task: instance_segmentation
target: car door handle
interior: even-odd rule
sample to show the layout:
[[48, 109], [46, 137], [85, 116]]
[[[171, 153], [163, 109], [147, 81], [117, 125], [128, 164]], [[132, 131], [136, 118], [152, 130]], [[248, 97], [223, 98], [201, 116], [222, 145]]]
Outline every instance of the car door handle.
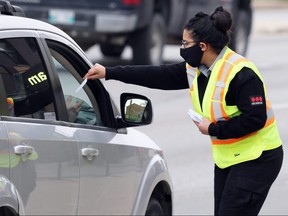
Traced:
[[81, 148], [82, 156], [87, 157], [88, 160], [91, 160], [98, 155], [99, 155], [99, 151], [98, 149], [90, 148], [83, 148], [82, 150]]
[[22, 145], [17, 145], [19, 146], [14, 146], [14, 152], [16, 155], [20, 155], [31, 154], [35, 151], [33, 147], [32, 146]]

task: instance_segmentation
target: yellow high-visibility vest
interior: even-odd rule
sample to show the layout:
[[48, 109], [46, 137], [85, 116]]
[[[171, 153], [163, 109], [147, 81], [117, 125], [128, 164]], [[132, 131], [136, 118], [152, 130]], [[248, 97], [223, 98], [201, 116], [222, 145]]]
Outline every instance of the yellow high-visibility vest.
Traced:
[[[195, 71], [187, 64], [187, 75], [193, 79], [190, 88], [190, 93], [195, 111], [201, 114], [217, 125], [217, 121], [226, 121], [233, 117], [240, 115], [241, 111], [235, 106], [227, 106], [225, 99], [231, 81], [240, 70], [244, 67], [251, 68], [261, 80], [263, 82], [265, 94], [267, 111], [267, 118], [265, 126], [261, 129], [257, 131], [240, 138], [224, 139], [219, 139], [216, 137], [211, 136], [212, 149], [214, 161], [218, 167], [223, 168], [260, 157], [263, 151], [274, 149], [282, 145], [282, 142], [278, 131], [274, 114], [266, 93], [266, 88], [261, 75], [255, 65], [247, 59], [226, 47], [226, 50], [222, 58], [217, 61], [214, 66], [211, 73], [203, 99], [202, 105], [202, 109], [199, 101], [198, 86], [197, 79], [200, 73], [198, 69]], [[255, 98], [255, 104], [257, 100], [261, 100], [261, 98]]]

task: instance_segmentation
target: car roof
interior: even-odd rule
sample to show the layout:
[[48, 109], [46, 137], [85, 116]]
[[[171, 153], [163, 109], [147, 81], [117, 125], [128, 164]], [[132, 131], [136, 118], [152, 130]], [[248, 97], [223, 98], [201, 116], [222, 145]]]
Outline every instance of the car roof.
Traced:
[[0, 14], [0, 31], [11, 30], [38, 30], [50, 32], [55, 33], [64, 37], [74, 42], [75, 43], [73, 39], [60, 29], [46, 22], [38, 20], [25, 17], [12, 16]]

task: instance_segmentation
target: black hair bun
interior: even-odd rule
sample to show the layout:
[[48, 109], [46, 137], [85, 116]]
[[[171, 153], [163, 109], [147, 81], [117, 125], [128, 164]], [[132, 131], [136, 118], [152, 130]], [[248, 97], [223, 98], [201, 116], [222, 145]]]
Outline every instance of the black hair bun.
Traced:
[[213, 22], [213, 23], [217, 29], [219, 29], [221, 32], [226, 33], [231, 29], [232, 25], [232, 19], [230, 13], [228, 11], [224, 10], [222, 6], [219, 7], [218, 6], [212, 14], [211, 14], [210, 18]]

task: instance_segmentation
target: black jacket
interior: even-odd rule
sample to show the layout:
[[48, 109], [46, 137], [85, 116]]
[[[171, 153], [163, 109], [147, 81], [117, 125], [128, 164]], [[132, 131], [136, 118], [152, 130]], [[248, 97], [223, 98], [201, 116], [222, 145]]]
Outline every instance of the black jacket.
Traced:
[[[234, 117], [227, 121], [220, 121], [209, 126], [209, 133], [211, 136], [215, 136], [219, 139], [238, 138], [260, 129], [264, 126], [267, 118], [266, 113], [266, 106], [263, 83], [255, 73], [250, 68], [244, 68], [240, 71], [239, 71], [230, 84], [228, 92], [225, 99], [227, 105], [236, 105], [242, 113], [240, 116]], [[186, 66], [185, 62], [156, 66], [147, 65], [143, 66], [128, 66], [106, 67], [106, 80], [113, 79], [127, 83], [134, 84], [151, 88], [166, 90], [176, 90], [189, 88], [186, 71]], [[202, 104], [202, 100], [206, 89], [209, 78], [208, 78], [201, 74], [198, 78], [200, 104]], [[251, 99], [256, 97], [262, 97], [263, 99], [262, 103], [253, 103]]]

